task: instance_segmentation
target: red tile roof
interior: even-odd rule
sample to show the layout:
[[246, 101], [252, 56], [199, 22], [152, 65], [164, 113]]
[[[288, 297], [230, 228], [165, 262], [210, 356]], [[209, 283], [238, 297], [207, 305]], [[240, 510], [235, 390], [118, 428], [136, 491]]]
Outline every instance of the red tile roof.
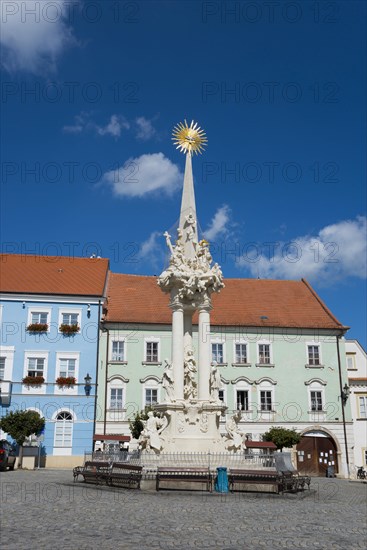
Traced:
[[0, 291], [4, 293], [43, 294], [73, 295], [84, 296], [102, 296], [105, 287], [109, 264], [109, 260], [101, 258], [84, 258], [52, 256], [6, 254], [0, 254]]
[[244, 444], [246, 447], [247, 448], [260, 448], [258, 449], [264, 448], [273, 449], [277, 449], [276, 445], [272, 442], [266, 441], [254, 441], [246, 440]]
[[[225, 288], [218, 294], [213, 295], [213, 309], [211, 315], [211, 325], [289, 327], [340, 329], [346, 328], [336, 319], [305, 280], [297, 281], [245, 279], [225, 279]], [[171, 324], [171, 311], [169, 307], [169, 295], [163, 293], [158, 286], [156, 277], [131, 275], [110, 273], [107, 294], [108, 298], [106, 320], [113, 322]], [[193, 323], [197, 323], [197, 318], [195, 314]]]

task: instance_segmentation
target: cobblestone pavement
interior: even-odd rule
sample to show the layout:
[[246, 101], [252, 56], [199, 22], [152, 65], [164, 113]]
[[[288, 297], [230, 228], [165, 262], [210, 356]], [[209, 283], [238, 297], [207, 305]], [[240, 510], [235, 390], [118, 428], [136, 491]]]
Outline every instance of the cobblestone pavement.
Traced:
[[282, 495], [251, 493], [239, 493], [223, 495], [198, 491], [142, 491], [101, 487], [72, 481], [72, 472], [64, 470], [42, 470], [5, 472], [0, 474], [1, 504], [0, 547], [11, 550], [56, 549], [90, 550], [130, 549], [211, 549], [217, 550], [298, 548], [337, 549], [366, 549], [367, 484], [333, 479], [313, 478], [310, 490], [297, 495], [289, 494]]

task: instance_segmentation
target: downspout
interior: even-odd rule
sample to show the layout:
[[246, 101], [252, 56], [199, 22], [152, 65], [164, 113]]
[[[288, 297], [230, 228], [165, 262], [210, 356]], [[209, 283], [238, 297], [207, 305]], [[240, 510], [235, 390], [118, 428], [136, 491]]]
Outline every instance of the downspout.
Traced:
[[346, 457], [347, 470], [348, 478], [350, 477], [350, 469], [348, 451], [348, 447], [346, 427], [345, 414], [345, 406], [342, 397], [343, 393], [342, 378], [341, 363], [340, 356], [340, 352], [339, 341], [341, 337], [341, 333], [336, 337], [337, 347], [338, 366], [339, 374], [340, 395], [342, 410], [343, 429], [344, 433], [344, 441]]
[[[97, 415], [97, 407], [98, 385], [98, 375], [99, 367], [98, 369], [99, 361], [99, 352], [100, 332], [101, 304], [101, 300], [99, 300], [98, 303], [98, 310], [97, 333], [97, 339], [96, 362], [96, 372], [95, 395], [94, 409], [93, 430], [93, 437], [95, 434], [96, 423]], [[94, 451], [94, 437], [93, 440], [92, 451]]]
[[107, 339], [106, 350], [105, 371], [105, 382], [104, 403], [104, 420], [103, 435], [106, 435], [107, 412], [107, 394], [108, 376], [108, 372], [109, 344], [109, 330], [107, 327]]

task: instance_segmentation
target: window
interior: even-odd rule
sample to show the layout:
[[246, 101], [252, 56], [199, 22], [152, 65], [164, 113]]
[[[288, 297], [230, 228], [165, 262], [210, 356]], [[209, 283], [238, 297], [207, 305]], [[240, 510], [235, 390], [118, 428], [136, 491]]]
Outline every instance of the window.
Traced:
[[146, 344], [146, 362], [155, 363], [159, 362], [158, 355], [158, 346], [159, 342], [151, 341], [147, 341]]
[[219, 400], [223, 403], [225, 402], [224, 399], [224, 390], [222, 389], [220, 389], [218, 393]]
[[121, 388], [110, 388], [110, 408], [113, 409], [122, 409], [123, 407], [123, 389]]
[[46, 312], [31, 312], [31, 324], [48, 324], [48, 313]]
[[223, 364], [224, 362], [223, 348], [223, 344], [221, 343], [212, 343], [212, 362], [215, 362], [219, 364]]
[[0, 380], [4, 380], [5, 376], [5, 363], [6, 357], [0, 357]]
[[63, 411], [58, 413], [56, 417], [55, 434], [54, 447], [72, 447], [73, 420], [72, 414], [67, 411]]
[[248, 362], [247, 359], [247, 344], [241, 343], [236, 343], [235, 346], [235, 363], [241, 363], [243, 364]]
[[355, 354], [353, 353], [347, 353], [346, 356], [347, 365], [347, 369], [355, 370], [356, 369], [355, 360]]
[[60, 377], [75, 377], [76, 369], [76, 359], [66, 358], [60, 358], [59, 369], [59, 373]]
[[259, 364], [270, 364], [270, 345], [268, 344], [259, 344]]
[[30, 376], [34, 377], [39, 376], [44, 376], [45, 359], [43, 358], [31, 357], [29, 358], [28, 359], [27, 376]]
[[150, 388], [146, 388], [145, 391], [145, 406], [151, 406], [158, 403], [158, 390], [156, 389]]
[[311, 404], [311, 411], [322, 411], [323, 409], [322, 396], [322, 392], [320, 391], [312, 391], [310, 392]]
[[358, 396], [359, 414], [359, 418], [367, 418], [367, 395], [360, 395]]
[[320, 359], [319, 346], [317, 345], [308, 345], [308, 364], [311, 365], [320, 365]]
[[241, 410], [246, 411], [249, 409], [248, 402], [249, 404], [248, 397], [248, 391], [246, 390], [237, 390], [236, 393], [236, 406], [237, 410]]
[[62, 324], [71, 325], [77, 325], [78, 323], [79, 317], [79, 313], [69, 313], [63, 312], [62, 315]]
[[268, 390], [264, 390], [260, 391], [260, 410], [263, 411], [271, 411], [272, 409], [272, 392]]
[[112, 341], [112, 361], [124, 361], [124, 346], [125, 342], [123, 341]]

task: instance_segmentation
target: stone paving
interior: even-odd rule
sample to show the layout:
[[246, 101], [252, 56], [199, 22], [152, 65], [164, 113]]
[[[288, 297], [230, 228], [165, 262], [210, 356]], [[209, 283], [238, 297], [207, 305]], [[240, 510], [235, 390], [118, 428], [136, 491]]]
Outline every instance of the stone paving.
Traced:
[[0, 547], [11, 550], [55, 549], [92, 550], [125, 549], [129, 550], [182, 549], [196, 548], [218, 550], [298, 548], [337, 549], [366, 549], [367, 484], [322, 478], [312, 478], [311, 490], [297, 495], [289, 494], [282, 495], [253, 493], [211, 494], [199, 491], [143, 491], [99, 487], [81, 482], [73, 483], [71, 471], [57, 470], [20, 471], [0, 473], [1, 506]]

